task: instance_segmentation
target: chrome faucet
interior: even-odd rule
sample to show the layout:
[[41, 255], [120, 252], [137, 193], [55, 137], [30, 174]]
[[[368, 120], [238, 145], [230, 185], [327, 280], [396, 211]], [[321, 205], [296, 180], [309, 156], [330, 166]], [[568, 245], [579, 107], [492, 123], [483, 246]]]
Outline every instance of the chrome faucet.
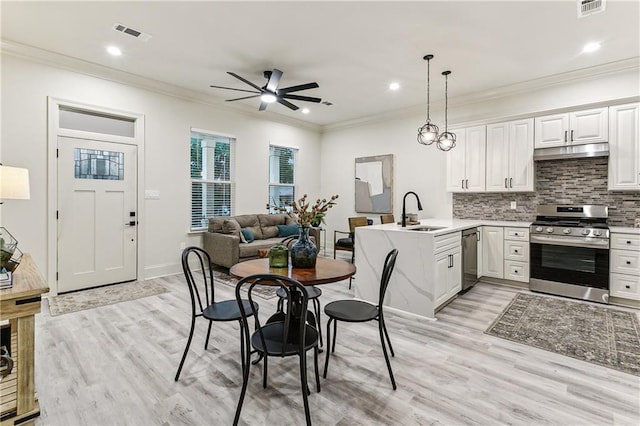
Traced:
[[411, 191], [410, 191], [405, 194], [403, 198], [402, 215], [402, 220], [401, 225], [402, 227], [406, 227], [406, 199], [407, 195], [412, 194], [416, 197], [419, 212], [423, 210], [420, 200], [418, 196], [415, 192]]

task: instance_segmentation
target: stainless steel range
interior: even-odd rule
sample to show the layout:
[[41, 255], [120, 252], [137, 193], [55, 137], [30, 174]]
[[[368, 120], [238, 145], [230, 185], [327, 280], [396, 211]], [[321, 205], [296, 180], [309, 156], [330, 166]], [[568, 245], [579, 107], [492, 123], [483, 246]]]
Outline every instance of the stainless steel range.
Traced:
[[537, 217], [530, 229], [530, 290], [604, 303], [608, 303], [609, 295], [609, 246], [608, 207], [597, 205], [539, 205], [537, 211]]

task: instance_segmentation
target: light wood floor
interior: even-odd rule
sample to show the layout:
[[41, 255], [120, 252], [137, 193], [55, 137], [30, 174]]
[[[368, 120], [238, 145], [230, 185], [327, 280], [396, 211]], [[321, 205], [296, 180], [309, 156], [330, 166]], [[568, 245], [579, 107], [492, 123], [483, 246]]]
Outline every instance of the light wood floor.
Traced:
[[[311, 392], [310, 401], [312, 421], [318, 425], [543, 425], [640, 425], [640, 378], [631, 375], [489, 336], [484, 331], [520, 289], [481, 283], [439, 312], [437, 321], [428, 321], [387, 313], [388, 330], [397, 356], [391, 360], [399, 389], [393, 392], [388, 378], [375, 324], [339, 324], [336, 354], [331, 358], [328, 379], [321, 379], [322, 393]], [[208, 352], [203, 350], [206, 322], [197, 325], [196, 333], [179, 382], [172, 381], [188, 334], [190, 301], [182, 275], [157, 279], [171, 291], [164, 294], [52, 318], [46, 311], [36, 317], [36, 381], [41, 410], [36, 425], [231, 425], [241, 385], [239, 357], [239, 330], [236, 324], [215, 323]], [[269, 389], [261, 387], [261, 366], [254, 365], [240, 423], [255, 425], [304, 425], [296, 357], [269, 360]], [[322, 303], [351, 296], [346, 282], [322, 286]], [[273, 312], [276, 300], [260, 301], [261, 313]], [[232, 289], [219, 284], [219, 297], [232, 298]], [[312, 359], [309, 355], [310, 376]]]

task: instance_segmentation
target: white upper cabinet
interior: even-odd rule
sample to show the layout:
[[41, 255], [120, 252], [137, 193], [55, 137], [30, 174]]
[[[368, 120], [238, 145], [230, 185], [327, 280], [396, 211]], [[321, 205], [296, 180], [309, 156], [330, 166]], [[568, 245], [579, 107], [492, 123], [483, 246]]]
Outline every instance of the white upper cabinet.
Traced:
[[486, 137], [486, 126], [483, 125], [461, 129], [451, 131], [456, 134], [456, 146], [451, 151], [447, 152], [447, 191], [454, 192], [485, 192], [485, 186]]
[[606, 142], [608, 139], [608, 107], [573, 112], [537, 117], [535, 119], [535, 148], [553, 147], [591, 143]]
[[627, 104], [609, 107], [610, 131], [609, 151], [610, 150], [608, 173], [608, 190], [629, 190], [640, 191], [640, 185], [640, 103]]
[[486, 158], [486, 192], [500, 192], [517, 191], [522, 192], [534, 190], [534, 164], [533, 160], [534, 138], [534, 123], [532, 118], [514, 121], [487, 125]]

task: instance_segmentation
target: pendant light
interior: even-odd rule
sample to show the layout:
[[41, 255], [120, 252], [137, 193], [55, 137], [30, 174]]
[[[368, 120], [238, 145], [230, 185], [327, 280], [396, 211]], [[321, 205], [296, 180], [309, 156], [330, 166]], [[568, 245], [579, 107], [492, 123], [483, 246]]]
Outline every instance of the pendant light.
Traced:
[[443, 151], [448, 151], [455, 147], [456, 143], [456, 136], [454, 133], [448, 132], [448, 119], [447, 115], [448, 105], [448, 77], [451, 73], [451, 71], [445, 71], [441, 74], [445, 76], [445, 131], [438, 136], [437, 141], [437, 148]]
[[427, 98], [426, 124], [419, 128], [418, 131], [417, 141], [421, 144], [426, 145], [430, 145], [438, 139], [438, 134], [439, 130], [438, 127], [430, 122], [430, 112], [429, 108], [430, 104], [430, 61], [435, 55], [429, 54], [422, 58], [427, 61], [427, 90], [426, 94]]

